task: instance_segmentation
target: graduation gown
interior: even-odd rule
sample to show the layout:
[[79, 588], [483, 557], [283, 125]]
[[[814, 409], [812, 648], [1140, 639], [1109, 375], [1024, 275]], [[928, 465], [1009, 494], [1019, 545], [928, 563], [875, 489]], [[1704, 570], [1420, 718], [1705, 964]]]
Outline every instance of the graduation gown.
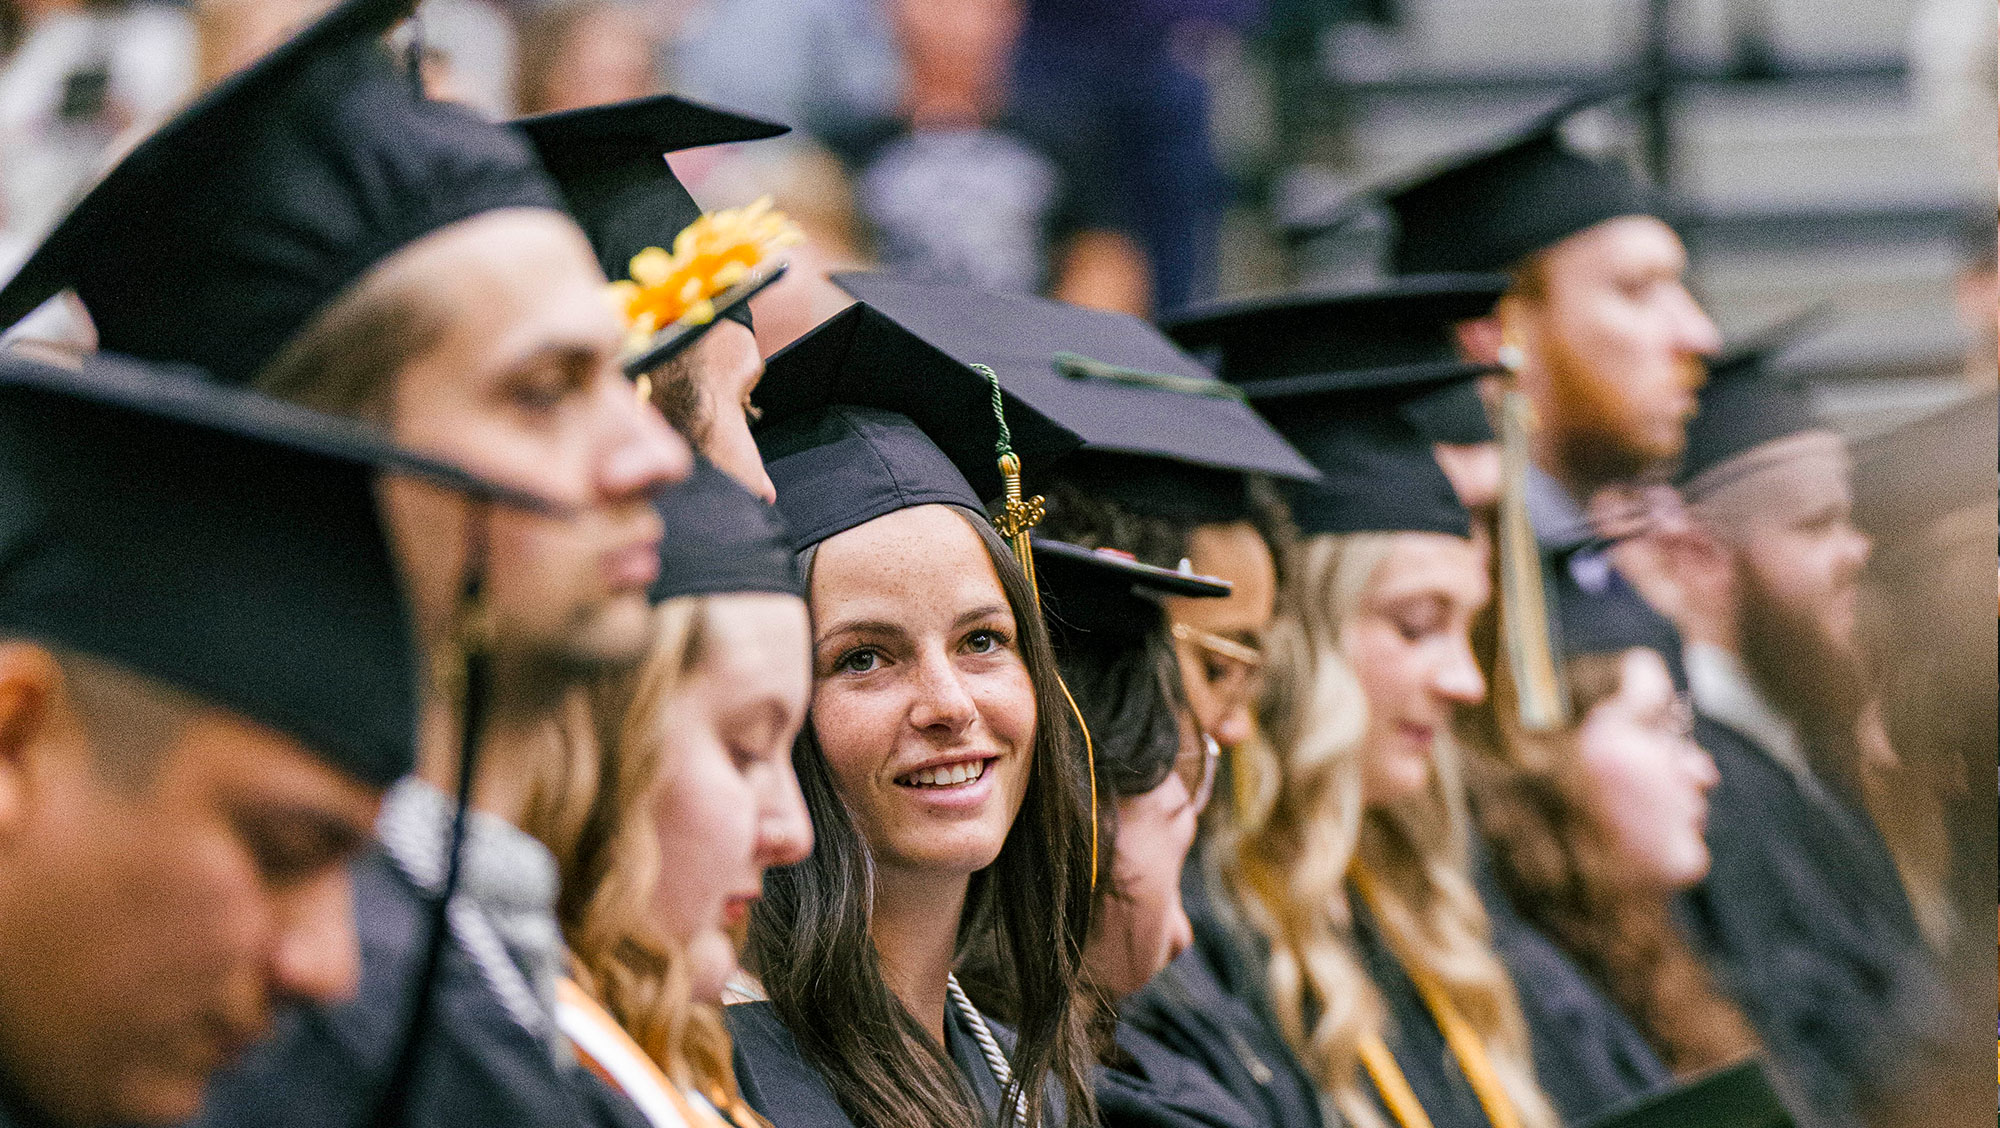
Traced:
[[[1257, 1124], [1283, 1128], [1321, 1128], [1323, 1117], [1317, 1086], [1285, 1040], [1271, 1012], [1264, 988], [1262, 957], [1254, 937], [1244, 935], [1221, 905], [1199, 844], [1183, 871], [1183, 901], [1193, 926], [1195, 944], [1121, 1007], [1121, 1038], [1152, 1052], [1166, 1052], [1216, 1085]], [[1161, 1061], [1150, 1068], [1163, 1073], [1169, 1064]]]
[[[1382, 1035], [1409, 1085], [1436, 1128], [1492, 1128], [1489, 1119], [1413, 981], [1388, 946], [1360, 898], [1351, 897], [1355, 925], [1353, 934], [1360, 960], [1384, 1000], [1389, 1021]], [[1372, 1081], [1364, 1077], [1364, 1087], [1371, 1094], [1387, 1123], [1395, 1124]]]
[[[726, 1005], [723, 1015], [733, 1042], [733, 1061], [740, 1091], [746, 1103], [779, 1128], [853, 1128], [854, 1124], [816, 1067], [807, 1061], [767, 1000]], [[995, 1125], [1002, 1089], [957, 1008], [946, 1006], [946, 1051]], [[1011, 1055], [1015, 1040], [1012, 1031], [989, 1018], [986, 1022], [1003, 1051]], [[1050, 1083], [1048, 1123], [1061, 1124], [1062, 1117], [1059, 1087]]]
[[[351, 866], [363, 969], [358, 996], [334, 1008], [297, 1008], [282, 1017], [274, 1036], [213, 1081], [203, 1112], [193, 1124], [210, 1128], [280, 1127], [308, 1123], [332, 1126], [361, 1125], [387, 1084], [423, 955], [432, 903], [383, 852], [376, 851]], [[445, 949], [434, 989], [438, 992], [411, 1096], [411, 1123], [433, 1128], [486, 1128], [493, 1125], [611, 1125], [617, 1128], [647, 1128], [637, 1109], [578, 1066], [558, 1064], [546, 1043], [516, 1022], [491, 990], [475, 962], [455, 938]]]
[[1515, 985], [1530, 1033], [1537, 1078], [1565, 1124], [1581, 1124], [1673, 1085], [1675, 1077], [1630, 1019], [1557, 945], [1519, 914], [1494, 879], [1483, 849], [1475, 842], [1474, 878], [1491, 923], [1494, 944]]
[[1266, 1123], [1235, 1098], [1198, 1063], [1186, 1058], [1165, 1043], [1123, 1021], [1117, 1027], [1112, 1060], [1097, 1071], [1094, 1083], [1100, 1122], [1107, 1128], [1259, 1128]]
[[1856, 811], [1852, 822], [1829, 818], [1789, 772], [1742, 734], [1705, 716], [1697, 720], [1697, 739], [1716, 761], [1720, 782], [1709, 794], [1711, 870], [1704, 882], [1682, 899], [1682, 917], [1691, 939], [1762, 1037], [1789, 1089], [1803, 1100], [1802, 1119], [1817, 1126], [1857, 1125], [1856, 1102], [1873, 1082], [1882, 1080], [1905, 1051], [1927, 1035], [1936, 1016], [1945, 1012], [1943, 991], [1886, 856], [1870, 859], [1872, 832]]

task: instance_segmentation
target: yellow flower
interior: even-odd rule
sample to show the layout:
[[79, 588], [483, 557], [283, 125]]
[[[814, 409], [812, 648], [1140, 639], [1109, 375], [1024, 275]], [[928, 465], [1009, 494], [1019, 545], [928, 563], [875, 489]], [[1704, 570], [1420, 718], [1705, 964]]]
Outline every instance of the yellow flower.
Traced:
[[803, 240], [798, 228], [774, 208], [768, 195], [746, 207], [707, 214], [675, 235], [671, 251], [651, 246], [633, 257], [629, 265], [631, 280], [612, 283], [610, 298], [627, 322], [629, 340], [640, 348], [657, 331], [675, 324], [700, 325], [715, 317], [713, 299], [767, 267], [780, 250]]

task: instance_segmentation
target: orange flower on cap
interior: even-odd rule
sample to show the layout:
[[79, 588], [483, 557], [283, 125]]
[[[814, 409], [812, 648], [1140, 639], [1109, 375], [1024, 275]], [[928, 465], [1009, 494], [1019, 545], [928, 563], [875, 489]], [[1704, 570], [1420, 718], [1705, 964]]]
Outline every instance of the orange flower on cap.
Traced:
[[714, 299], [750, 279], [775, 258], [778, 251], [802, 241], [802, 233], [766, 196], [745, 207], [708, 213], [681, 231], [674, 239], [672, 252], [652, 246], [632, 257], [629, 279], [611, 283], [611, 299], [628, 324], [628, 349], [640, 350], [660, 331], [676, 324], [701, 325], [715, 317]]

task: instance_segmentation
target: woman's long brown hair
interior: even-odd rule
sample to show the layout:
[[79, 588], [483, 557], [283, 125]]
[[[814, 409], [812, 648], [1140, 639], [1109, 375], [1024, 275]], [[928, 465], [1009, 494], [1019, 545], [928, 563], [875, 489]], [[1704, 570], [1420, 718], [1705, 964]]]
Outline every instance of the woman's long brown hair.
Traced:
[[1621, 882], [1593, 821], [1580, 774], [1578, 729], [1591, 709], [1619, 692], [1623, 654], [1602, 653], [1573, 656], [1562, 665], [1576, 722], [1546, 734], [1526, 732], [1516, 723], [1504, 684], [1467, 734], [1477, 751], [1466, 763], [1477, 823], [1491, 848], [1495, 875], [1518, 910], [1559, 945], [1608, 992], [1674, 1072], [1685, 1077], [1756, 1054], [1761, 1044], [1740, 1009], [1726, 998], [1678, 930], [1666, 898], [1643, 895]]
[[[809, 720], [794, 749], [794, 763], [814, 826], [813, 852], [805, 862], [767, 874], [763, 899], [750, 914], [747, 964], [757, 973], [778, 1016], [854, 1122], [884, 1128], [963, 1128], [988, 1121], [942, 1046], [904, 1008], [884, 981], [870, 931], [874, 890], [870, 853], [838, 792]], [[977, 946], [992, 955], [983, 963], [998, 970], [1019, 1037], [1011, 1059], [1016, 1086], [1026, 1096], [1029, 1128], [1053, 1124], [1047, 1092], [1051, 1077], [1062, 1087], [1066, 1124], [1094, 1124], [1089, 1045], [1076, 1000], [1091, 899], [1089, 781], [1044, 624], [1022, 568], [980, 514], [960, 512], [980, 535], [1013, 610], [1020, 649], [1033, 684], [1038, 720], [1026, 797], [996, 861], [972, 878], [958, 936], [961, 954]], [[1015, 1090], [1008, 1090], [1000, 1107], [1011, 1108]]]

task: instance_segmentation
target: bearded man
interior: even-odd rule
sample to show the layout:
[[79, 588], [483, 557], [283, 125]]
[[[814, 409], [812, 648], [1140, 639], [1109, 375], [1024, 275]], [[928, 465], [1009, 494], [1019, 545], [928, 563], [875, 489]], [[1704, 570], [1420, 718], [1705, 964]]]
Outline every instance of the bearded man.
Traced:
[[1817, 1122], [1853, 1123], [1857, 1102], [1880, 1098], [1942, 1013], [1933, 962], [1918, 920], [1944, 910], [1941, 883], [1913, 841], [1886, 842], [1869, 810], [1921, 800], [1923, 788], [1898, 784], [1899, 765], [1884, 733], [1857, 640], [1857, 602], [1871, 543], [1852, 523], [1851, 457], [1843, 440], [1816, 420], [1806, 389], [1771, 376], [1756, 349], [1717, 365], [1692, 425], [1679, 482], [1689, 510], [1685, 525], [1649, 536], [1681, 593], [1678, 616], [1690, 689], [1723, 782], [1710, 796], [1711, 875], [1687, 903], [1691, 932], [1736, 994]]

